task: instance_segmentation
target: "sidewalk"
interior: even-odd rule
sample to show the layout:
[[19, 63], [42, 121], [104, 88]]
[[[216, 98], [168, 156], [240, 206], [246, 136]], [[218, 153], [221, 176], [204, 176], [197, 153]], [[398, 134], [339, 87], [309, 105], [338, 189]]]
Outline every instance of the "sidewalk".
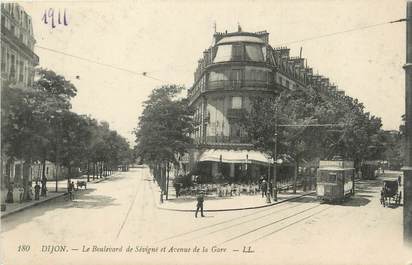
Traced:
[[[58, 180], [58, 192], [55, 192], [55, 180], [47, 180], [47, 187], [48, 191], [47, 193], [47, 197], [40, 196], [40, 200], [33, 200], [21, 203], [17, 202], [13, 203], [6, 203], [6, 211], [1, 211], [1, 218], [3, 218], [10, 215], [27, 209], [46, 202], [63, 196], [67, 194], [67, 180]], [[101, 182], [117, 175], [120, 172], [115, 172], [110, 176], [104, 177], [93, 180], [90, 176], [90, 182], [87, 183], [87, 185]], [[77, 188], [76, 183], [78, 181], [87, 181], [87, 175], [82, 175], [84, 176], [70, 180], [75, 183], [75, 187]]]
[[60, 197], [65, 195], [67, 193], [61, 192], [48, 192], [46, 197], [40, 196], [40, 200], [34, 200], [34, 199], [30, 201], [19, 203], [20, 202], [12, 203], [7, 203], [6, 206], [6, 211], [2, 211], [1, 214], [1, 218], [3, 218], [14, 213], [19, 212], [36, 205], [41, 204], [46, 202]]
[[[205, 200], [204, 204], [205, 212], [232, 211], [254, 209], [272, 206], [278, 204], [304, 196], [315, 195], [315, 191], [309, 191], [305, 192], [298, 190], [294, 195], [292, 191], [286, 192], [278, 193], [278, 199], [275, 203], [271, 198], [271, 203], [266, 203], [266, 197], [262, 198], [261, 194], [253, 195], [247, 195], [243, 194], [239, 196], [224, 197], [210, 196], [212, 195], [205, 196]], [[169, 200], [166, 200], [164, 195], [164, 202], [160, 204], [160, 189], [156, 183], [150, 182], [154, 200], [158, 209], [165, 210], [185, 212], [194, 212], [196, 208], [196, 198], [191, 197], [183, 198], [176, 198], [174, 193], [169, 193]]]

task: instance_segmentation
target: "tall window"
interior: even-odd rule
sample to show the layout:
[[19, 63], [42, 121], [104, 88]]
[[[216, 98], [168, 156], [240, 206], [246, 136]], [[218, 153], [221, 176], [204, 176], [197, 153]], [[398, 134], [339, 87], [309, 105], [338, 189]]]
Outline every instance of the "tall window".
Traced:
[[16, 75], [15, 70], [16, 72], [15, 65], [15, 55], [12, 54], [11, 57], [10, 75], [11, 78], [14, 79]]
[[215, 57], [213, 61], [214, 62], [221, 62], [230, 61], [231, 57], [232, 49], [232, 45], [219, 45], [217, 48], [217, 52]]
[[242, 97], [232, 97], [232, 109], [241, 109], [242, 107]]
[[6, 63], [5, 48], [3, 47], [1, 47], [1, 72], [6, 72]]
[[23, 61], [19, 61], [19, 81], [22, 82], [23, 82], [24, 76], [24, 66]]
[[260, 62], [264, 61], [264, 55], [263, 51], [264, 49], [262, 46], [254, 44], [248, 44], [245, 46], [246, 50], [246, 59], [252, 61], [256, 61]]
[[239, 44], [234, 44], [233, 47], [232, 53], [233, 52], [232, 56], [232, 60], [233, 60], [237, 61], [242, 60], [243, 48], [243, 46]]

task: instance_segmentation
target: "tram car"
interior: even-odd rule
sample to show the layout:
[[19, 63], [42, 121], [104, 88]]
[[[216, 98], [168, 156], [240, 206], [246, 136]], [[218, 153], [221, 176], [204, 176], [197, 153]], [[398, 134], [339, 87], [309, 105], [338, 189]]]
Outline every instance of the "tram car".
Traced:
[[352, 161], [348, 161], [320, 160], [319, 163], [319, 167], [317, 175], [317, 187], [316, 189], [318, 198], [324, 201], [333, 202], [343, 202], [347, 198], [353, 195], [354, 191], [354, 175], [355, 173], [354, 164]]
[[377, 178], [377, 173], [380, 166], [379, 161], [363, 161], [361, 167], [362, 179], [365, 179], [372, 180]]

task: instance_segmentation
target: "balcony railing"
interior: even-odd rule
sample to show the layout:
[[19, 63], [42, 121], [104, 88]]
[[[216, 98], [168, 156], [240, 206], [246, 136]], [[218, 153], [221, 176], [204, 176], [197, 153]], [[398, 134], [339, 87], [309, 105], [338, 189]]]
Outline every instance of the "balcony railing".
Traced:
[[273, 87], [274, 83], [266, 81], [252, 80], [219, 80], [217, 81], [209, 81], [207, 85], [206, 90], [216, 90], [220, 89], [229, 90], [235, 90], [243, 87], [264, 88], [269, 88]]

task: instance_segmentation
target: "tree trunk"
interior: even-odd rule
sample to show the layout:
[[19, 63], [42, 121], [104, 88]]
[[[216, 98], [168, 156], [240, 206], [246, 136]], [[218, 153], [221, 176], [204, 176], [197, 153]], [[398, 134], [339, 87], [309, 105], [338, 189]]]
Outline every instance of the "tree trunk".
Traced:
[[8, 190], [6, 198], [6, 203], [12, 203], [14, 202], [13, 195], [13, 186], [11, 182], [11, 166], [12, 166], [14, 161], [13, 158], [8, 158], [6, 164], [6, 169], [5, 184]]
[[169, 179], [170, 169], [169, 162], [167, 162], [166, 170], [167, 170], [166, 185], [166, 200], [168, 200], [169, 184]]
[[42, 185], [41, 190], [41, 194], [42, 196], [46, 196], [47, 192], [46, 185], [47, 185], [46, 174], [46, 160], [47, 159], [43, 158], [42, 163], [42, 176], [41, 183]]
[[299, 164], [298, 159], [296, 159], [295, 166], [294, 178], [293, 183], [293, 191], [294, 195], [296, 193], [297, 185], [297, 180], [299, 168]]
[[29, 192], [30, 192], [31, 188], [29, 184], [29, 177], [30, 171], [29, 173], [31, 163], [24, 162], [22, 167], [23, 179], [23, 201], [27, 201], [31, 199]]
[[71, 184], [71, 167], [69, 164], [68, 169], [68, 173], [67, 180], [68, 182], [67, 185], [68, 190]]
[[87, 161], [87, 182], [90, 182], [90, 163], [91, 162]]

